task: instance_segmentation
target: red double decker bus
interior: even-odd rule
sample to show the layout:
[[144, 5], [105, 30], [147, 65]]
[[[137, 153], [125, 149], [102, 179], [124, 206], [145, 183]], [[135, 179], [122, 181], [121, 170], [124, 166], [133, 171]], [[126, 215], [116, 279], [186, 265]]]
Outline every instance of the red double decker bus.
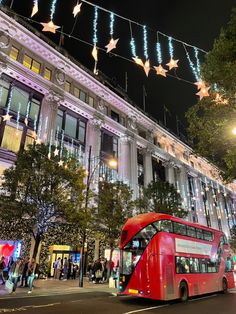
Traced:
[[168, 300], [180, 298], [183, 302], [189, 297], [219, 291], [226, 292], [229, 288], [234, 288], [234, 280], [230, 257], [229, 246], [226, 237], [223, 232], [197, 224], [188, 222], [170, 215], [153, 213], [145, 213], [129, 219], [124, 225], [121, 233], [120, 248], [120, 294], [149, 298], [159, 300]]

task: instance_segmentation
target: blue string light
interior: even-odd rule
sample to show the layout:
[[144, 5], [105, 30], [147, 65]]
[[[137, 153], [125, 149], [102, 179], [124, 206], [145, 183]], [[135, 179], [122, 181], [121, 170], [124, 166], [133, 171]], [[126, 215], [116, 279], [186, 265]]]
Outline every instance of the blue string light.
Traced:
[[184, 44], [184, 47], [186, 54], [188, 60], [193, 73], [197, 82], [200, 80], [200, 79], [197, 72], [196, 68], [191, 60], [188, 52]]
[[7, 107], [7, 113], [8, 115], [10, 110], [12, 98], [12, 88], [9, 95], [9, 97]]
[[97, 43], [98, 42], [97, 35], [97, 30], [98, 14], [98, 9], [96, 5], [95, 8], [94, 13], [93, 28], [93, 43], [95, 47]]
[[27, 104], [26, 114], [26, 118], [27, 120], [29, 116], [30, 102], [29, 100]]
[[50, 13], [51, 22], [53, 20], [55, 12], [57, 1], [58, 0], [53, 0], [51, 6], [50, 10], [51, 14]]
[[134, 38], [132, 37], [130, 42], [131, 50], [133, 57], [136, 57], [137, 56], [136, 51], [136, 46]]
[[200, 68], [199, 54], [199, 50], [195, 47], [194, 46], [194, 50], [196, 61], [196, 69], [199, 79], [201, 77]]
[[147, 61], [148, 59], [148, 54], [147, 39], [147, 32], [146, 25], [144, 25], [143, 28], [143, 37], [144, 51], [144, 55], [146, 59]]
[[172, 37], [170, 36], [169, 35], [168, 39], [169, 53], [172, 60], [174, 55], [174, 53], [173, 55], [174, 51], [172, 40]]
[[114, 13], [111, 12], [110, 15], [110, 34], [112, 38], [114, 31]]
[[20, 114], [21, 108], [21, 104], [19, 101], [18, 105], [18, 109], [16, 123], [16, 128], [18, 132], [19, 126]]
[[34, 120], [34, 131], [36, 134], [37, 124], [37, 116], [35, 113]]
[[158, 63], [161, 64], [162, 64], [162, 57], [161, 46], [160, 42], [157, 42], [156, 44], [156, 48]]

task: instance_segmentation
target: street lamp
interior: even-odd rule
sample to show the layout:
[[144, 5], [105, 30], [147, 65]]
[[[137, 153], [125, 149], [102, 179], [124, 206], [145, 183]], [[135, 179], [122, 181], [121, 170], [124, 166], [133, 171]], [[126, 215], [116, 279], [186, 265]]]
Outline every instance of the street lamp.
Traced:
[[232, 132], [235, 136], [236, 135], [236, 127], [232, 129]]
[[[88, 205], [89, 197], [90, 186], [93, 176], [101, 162], [100, 158], [98, 162], [95, 166], [92, 172], [91, 169], [91, 151], [92, 147], [90, 146], [89, 145], [88, 164], [88, 168], [86, 171], [87, 176], [86, 185], [85, 204], [85, 211], [87, 214], [87, 209]], [[86, 239], [86, 229], [85, 227], [83, 234], [81, 251], [80, 252], [80, 259], [79, 278], [79, 287], [83, 287], [83, 283], [84, 263], [84, 251]], [[113, 157], [107, 161], [108, 166], [113, 169], [116, 169], [117, 167], [117, 160]]]

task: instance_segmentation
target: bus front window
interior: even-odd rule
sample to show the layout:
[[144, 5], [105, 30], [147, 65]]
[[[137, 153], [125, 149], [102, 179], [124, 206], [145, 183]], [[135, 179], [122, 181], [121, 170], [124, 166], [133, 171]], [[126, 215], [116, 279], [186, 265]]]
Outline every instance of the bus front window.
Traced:
[[148, 225], [147, 227], [143, 229], [126, 245], [122, 251], [121, 258], [121, 270], [122, 274], [126, 275], [130, 275], [133, 271], [137, 264], [144, 250], [153, 236], [157, 233], [157, 229], [152, 225]]

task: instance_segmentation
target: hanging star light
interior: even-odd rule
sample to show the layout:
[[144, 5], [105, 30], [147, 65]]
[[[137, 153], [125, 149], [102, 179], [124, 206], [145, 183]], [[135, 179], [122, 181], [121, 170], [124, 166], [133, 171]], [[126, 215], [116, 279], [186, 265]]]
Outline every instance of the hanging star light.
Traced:
[[199, 81], [194, 83], [194, 85], [196, 85], [198, 90], [206, 87], [206, 85], [205, 81], [201, 80], [199, 80]]
[[137, 56], [132, 58], [136, 64], [140, 65], [140, 66], [144, 67], [143, 61], [138, 57]]
[[59, 151], [57, 147], [56, 148], [54, 151], [54, 156], [58, 156], [59, 155]]
[[42, 142], [43, 141], [39, 138], [37, 138], [35, 142], [36, 142], [36, 144], [40, 145]]
[[38, 0], [34, 0], [34, 5], [32, 10], [31, 17], [33, 17], [38, 11]]
[[176, 60], [171, 58], [169, 62], [170, 63], [165, 64], [169, 67], [169, 71], [170, 70], [174, 68], [178, 68], [178, 64], [177, 64], [179, 60]]
[[116, 48], [117, 42], [119, 41], [119, 37], [118, 39], [114, 39], [113, 37], [114, 31], [114, 13], [111, 12], [110, 15], [110, 34], [111, 38], [109, 43], [104, 47], [108, 49], [107, 50], [106, 52], [108, 53], [112, 50]]
[[150, 64], [149, 60], [146, 60], [143, 66], [144, 71], [147, 77], [148, 77], [148, 76], [150, 69]]
[[169, 72], [163, 68], [162, 65], [160, 65], [156, 67], [154, 66], [155, 71], [156, 69], [156, 74], [159, 75], [166, 77], [166, 72]]
[[92, 51], [92, 55], [95, 61], [97, 62], [98, 60], [98, 51], [96, 46], [94, 46]]
[[61, 27], [56, 25], [52, 22], [54, 21], [51, 21], [47, 23], [39, 23], [44, 26], [43, 27], [42, 31], [46, 32], [50, 32], [55, 34], [57, 29], [58, 29]]
[[144, 64], [143, 63], [143, 68], [146, 75], [148, 78], [148, 76], [150, 69], [150, 64], [148, 52], [147, 37], [147, 30], [145, 25], [143, 25], [143, 45], [144, 55], [146, 60]]
[[175, 60], [174, 57], [174, 50], [172, 41], [172, 37], [169, 36], [168, 38], [168, 42], [169, 48], [170, 59], [169, 63], [165, 64], [169, 67], [169, 71], [170, 70], [174, 68], [178, 68], [178, 64], [177, 64], [179, 60]]
[[61, 159], [58, 163], [59, 166], [63, 166], [64, 163]]
[[76, 17], [81, 10], [82, 3], [79, 4], [79, 1], [74, 8], [73, 11], [74, 19]]
[[111, 42], [107, 43], [109, 44], [104, 47], [107, 48], [106, 54], [107, 53], [108, 53], [112, 50], [116, 48], [117, 43], [119, 40], [119, 38], [114, 40], [112, 37], [110, 41]]
[[55, 13], [57, 0], [52, 0], [52, 2], [50, 10], [51, 14], [50, 12], [50, 22], [46, 23], [41, 23], [39, 24], [43, 25], [43, 30], [41, 31], [47, 32], [51, 32], [55, 34], [57, 29], [61, 28], [53, 23], [53, 21]]
[[2, 116], [4, 122], [5, 121], [11, 121], [9, 120], [13, 117], [10, 115], [9, 114], [9, 113], [5, 113], [7, 114]]
[[197, 95], [200, 97], [200, 101], [203, 97], [208, 97], [209, 95], [208, 91], [210, 87], [203, 87], [205, 88], [201, 88], [198, 93], [195, 94]]

